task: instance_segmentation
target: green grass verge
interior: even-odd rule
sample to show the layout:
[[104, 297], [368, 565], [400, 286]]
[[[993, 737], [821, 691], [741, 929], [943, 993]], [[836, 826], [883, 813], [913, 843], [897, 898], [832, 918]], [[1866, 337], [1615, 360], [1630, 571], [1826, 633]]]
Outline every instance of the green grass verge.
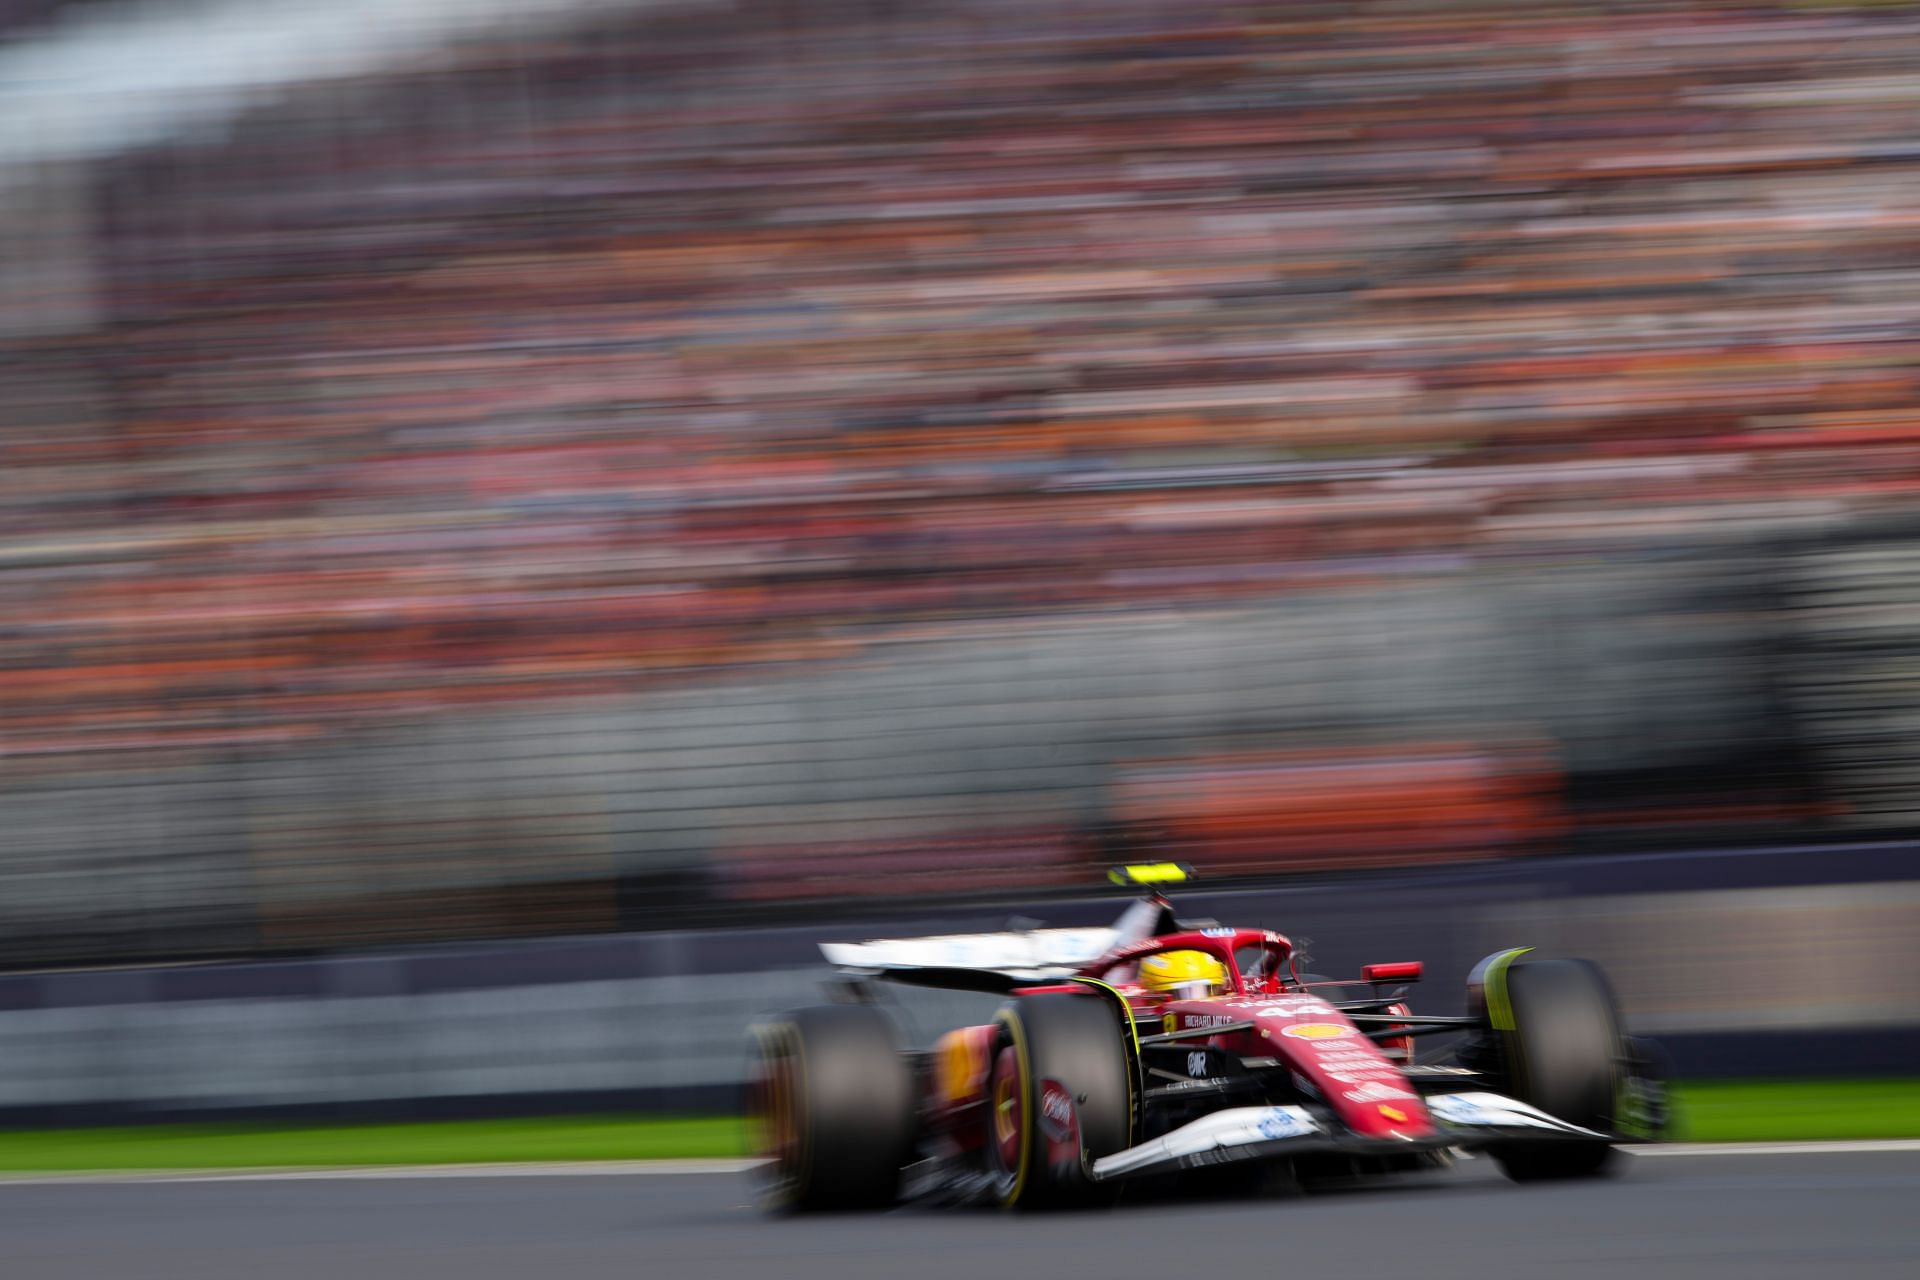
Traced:
[[[620, 1115], [287, 1128], [242, 1125], [0, 1131], [0, 1170], [71, 1172], [108, 1169], [246, 1168], [736, 1157], [747, 1152], [746, 1123], [734, 1117], [675, 1117]], [[1680, 1121], [1675, 1138], [1692, 1141], [1745, 1141], [1920, 1137], [1920, 1078], [1894, 1080], [1690, 1082], [1677, 1089]]]
[[733, 1117], [587, 1116], [284, 1128], [252, 1125], [162, 1126], [124, 1128], [0, 1131], [0, 1169], [47, 1171], [189, 1168], [240, 1168], [530, 1162], [741, 1156], [748, 1146], [745, 1122]]
[[1735, 1081], [1685, 1083], [1677, 1087], [1678, 1140], [1705, 1142], [1920, 1138], [1920, 1078], [1857, 1080]]

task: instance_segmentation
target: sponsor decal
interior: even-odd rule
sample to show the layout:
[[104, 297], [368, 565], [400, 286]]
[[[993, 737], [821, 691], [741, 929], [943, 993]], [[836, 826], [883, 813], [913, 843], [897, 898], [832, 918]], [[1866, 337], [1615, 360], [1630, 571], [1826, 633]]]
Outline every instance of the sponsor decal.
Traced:
[[1368, 1081], [1357, 1088], [1346, 1090], [1343, 1095], [1346, 1099], [1356, 1102], [1388, 1102], [1416, 1098], [1417, 1094], [1397, 1086], [1376, 1081]]
[[1041, 1126], [1048, 1137], [1056, 1141], [1065, 1141], [1074, 1130], [1074, 1113], [1071, 1099], [1065, 1088], [1058, 1082], [1050, 1079], [1043, 1082], [1040, 1100]]
[[1244, 1020], [1231, 1015], [1183, 1013], [1185, 1028], [1197, 1028], [1227, 1026]]
[[1467, 1125], [1493, 1123], [1486, 1111], [1467, 1095], [1441, 1095], [1427, 1099], [1430, 1110], [1446, 1122]]
[[1331, 1023], [1301, 1023], [1284, 1028], [1281, 1034], [1293, 1038], [1316, 1041], [1344, 1038], [1354, 1034], [1352, 1028], [1344, 1025]]
[[1326, 1079], [1334, 1083], [1344, 1085], [1359, 1085], [1383, 1079], [1399, 1078], [1390, 1071], [1368, 1070], [1334, 1070], [1322, 1072]]
[[1296, 1136], [1308, 1132], [1309, 1126], [1285, 1108], [1273, 1108], [1258, 1120], [1255, 1127], [1262, 1137], [1269, 1139], [1279, 1139]]
[[1201, 936], [1215, 938], [1235, 936], [1238, 931], [1234, 928], [1228, 927], [1210, 927], [1201, 930]]
[[1171, 1012], [1163, 1014], [1163, 1031], [1169, 1035], [1179, 1029], [1179, 1016]]
[[1397, 1108], [1383, 1104], [1377, 1108], [1379, 1113], [1388, 1120], [1398, 1123], [1405, 1123], [1408, 1119], [1407, 1113]]
[[1209, 1086], [1209, 1081], [1201, 1079], [1176, 1080], [1156, 1087], [1157, 1090], [1170, 1092], [1191, 1091]]
[[1208, 1056], [1204, 1051], [1195, 1051], [1189, 1053], [1187, 1057], [1187, 1069], [1189, 1077], [1202, 1078], [1207, 1077]]
[[1278, 1014], [1282, 1015], [1324, 1011], [1330, 1008], [1324, 1000], [1310, 995], [1291, 995], [1293, 996], [1241, 998], [1223, 1002], [1230, 1007], [1247, 1009], [1255, 1014]]

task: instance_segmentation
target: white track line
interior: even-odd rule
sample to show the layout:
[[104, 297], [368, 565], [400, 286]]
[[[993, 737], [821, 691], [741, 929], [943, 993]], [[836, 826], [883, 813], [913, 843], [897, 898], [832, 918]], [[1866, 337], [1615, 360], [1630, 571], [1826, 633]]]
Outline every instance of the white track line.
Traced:
[[1883, 1151], [1920, 1151], [1920, 1139], [1707, 1143], [1679, 1143], [1624, 1147], [1620, 1149], [1636, 1156], [1704, 1156], [1811, 1154], [1836, 1154]]
[[[0, 1173], [0, 1187], [28, 1185], [112, 1185], [160, 1182], [179, 1183], [338, 1180], [439, 1179], [737, 1174], [752, 1170], [760, 1162], [748, 1159], [659, 1160], [263, 1169], [195, 1170], [152, 1170], [27, 1173]], [[1821, 1141], [1758, 1143], [1672, 1144], [1621, 1147], [1622, 1152], [1638, 1157], [1809, 1155], [1920, 1151], [1920, 1139], [1893, 1140]]]
[[501, 1163], [482, 1164], [248, 1169], [146, 1170], [0, 1173], [0, 1185], [66, 1185], [192, 1182], [497, 1178], [506, 1177], [559, 1177], [736, 1174], [750, 1171], [761, 1162], [749, 1159], [664, 1159], [658, 1160]]

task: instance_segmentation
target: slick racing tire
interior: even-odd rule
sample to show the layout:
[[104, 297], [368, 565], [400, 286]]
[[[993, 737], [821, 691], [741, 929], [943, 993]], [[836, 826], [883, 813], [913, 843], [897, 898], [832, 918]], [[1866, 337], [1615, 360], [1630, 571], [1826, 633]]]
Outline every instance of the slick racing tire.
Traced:
[[[1619, 1062], [1626, 1051], [1613, 993], [1598, 967], [1584, 960], [1539, 960], [1521, 956], [1489, 975], [1485, 993], [1492, 1047], [1509, 1094], [1560, 1119], [1602, 1133], [1614, 1134]], [[1567, 1140], [1496, 1145], [1488, 1150], [1509, 1178], [1521, 1182], [1589, 1177], [1605, 1173], [1615, 1156], [1611, 1142]]]
[[912, 1068], [895, 1046], [892, 1026], [878, 1010], [865, 1005], [833, 1005], [801, 1009], [754, 1028], [756, 1059], [748, 1101], [759, 1153], [764, 1159], [764, 1200], [771, 1209], [800, 1212], [884, 1209], [898, 1200], [902, 1170], [911, 1157], [916, 1134], [916, 1103]]
[[1127, 1148], [1132, 1138], [1133, 1074], [1127, 1035], [1113, 1003], [1094, 995], [1050, 994], [1018, 999], [999, 1010], [987, 1091], [987, 1165], [994, 1198], [1005, 1207], [1024, 1210], [1074, 1207], [1112, 1201], [1113, 1186], [1093, 1183], [1088, 1173], [1092, 1160]]

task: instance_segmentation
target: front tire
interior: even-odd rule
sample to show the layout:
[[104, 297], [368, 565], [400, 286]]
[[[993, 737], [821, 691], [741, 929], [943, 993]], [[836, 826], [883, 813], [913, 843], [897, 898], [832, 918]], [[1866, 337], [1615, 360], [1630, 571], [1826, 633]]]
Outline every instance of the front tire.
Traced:
[[748, 1101], [759, 1153], [767, 1159], [764, 1201], [775, 1210], [807, 1212], [884, 1209], [898, 1200], [902, 1169], [910, 1159], [916, 1134], [916, 1104], [912, 1068], [895, 1046], [892, 1026], [879, 1011], [864, 1005], [830, 1005], [799, 1010], [754, 1028], [757, 1059]]
[[[1489, 975], [1485, 997], [1491, 1029], [1491, 1046], [1510, 1095], [1563, 1120], [1601, 1133], [1614, 1134], [1616, 1101], [1620, 1084], [1618, 1065], [1626, 1050], [1613, 993], [1597, 966], [1585, 960], [1541, 960], [1519, 957]], [[1615, 1156], [1611, 1141], [1570, 1141], [1497, 1144], [1488, 1151], [1511, 1180], [1524, 1182], [1591, 1177], [1607, 1172]]]

